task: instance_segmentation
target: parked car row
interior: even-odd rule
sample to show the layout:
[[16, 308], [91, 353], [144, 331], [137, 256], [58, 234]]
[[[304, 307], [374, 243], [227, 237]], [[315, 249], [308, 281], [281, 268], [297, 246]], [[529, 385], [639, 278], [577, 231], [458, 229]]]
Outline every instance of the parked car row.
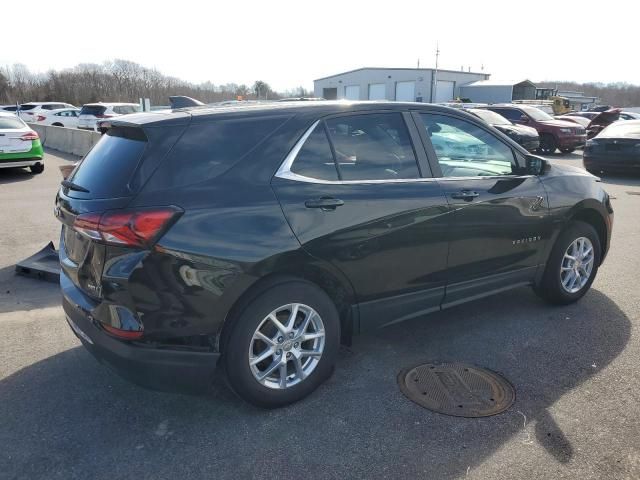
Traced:
[[98, 120], [134, 113], [141, 111], [140, 105], [136, 103], [105, 103], [101, 102], [86, 104], [80, 109], [71, 104], [60, 102], [30, 102], [18, 105], [8, 105], [0, 106], [0, 111], [12, 112], [26, 122], [47, 125], [97, 131], [96, 124]]

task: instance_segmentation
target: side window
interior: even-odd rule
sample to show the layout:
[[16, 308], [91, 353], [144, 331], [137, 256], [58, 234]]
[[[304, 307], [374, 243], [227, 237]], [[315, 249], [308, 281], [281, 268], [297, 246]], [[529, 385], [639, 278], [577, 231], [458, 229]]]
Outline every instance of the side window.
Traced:
[[317, 179], [333, 181], [339, 180], [338, 175], [329, 142], [322, 124], [319, 124], [307, 139], [297, 155], [291, 168], [292, 172], [300, 175]]
[[326, 121], [336, 157], [336, 161], [342, 180], [382, 180], [419, 178], [420, 176], [415, 155], [407, 128], [402, 117], [401, 113], [385, 113], [348, 116], [334, 118]]
[[438, 114], [420, 114], [438, 159], [444, 177], [469, 177], [507, 175], [514, 174], [517, 169], [512, 149], [487, 131], [465, 120]]

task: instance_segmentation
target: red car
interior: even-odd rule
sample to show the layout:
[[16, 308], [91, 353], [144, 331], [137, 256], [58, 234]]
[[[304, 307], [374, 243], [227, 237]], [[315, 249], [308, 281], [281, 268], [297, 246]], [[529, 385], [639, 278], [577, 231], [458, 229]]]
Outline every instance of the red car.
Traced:
[[535, 107], [526, 105], [512, 104], [497, 104], [484, 107], [501, 115], [514, 123], [535, 128], [538, 132], [540, 137], [540, 146], [537, 151], [540, 153], [549, 155], [553, 153], [558, 149], [565, 154], [571, 153], [576, 149], [585, 145], [587, 138], [585, 128], [569, 121], [564, 121], [555, 119], [546, 113]]

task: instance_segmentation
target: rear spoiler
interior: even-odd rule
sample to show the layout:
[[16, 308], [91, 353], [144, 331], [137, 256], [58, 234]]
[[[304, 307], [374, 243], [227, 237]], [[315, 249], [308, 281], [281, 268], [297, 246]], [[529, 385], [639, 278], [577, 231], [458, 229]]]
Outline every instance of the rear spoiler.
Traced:
[[190, 97], [186, 96], [171, 96], [169, 97], [171, 108], [172, 110], [183, 108], [201, 106], [205, 105], [204, 103]]

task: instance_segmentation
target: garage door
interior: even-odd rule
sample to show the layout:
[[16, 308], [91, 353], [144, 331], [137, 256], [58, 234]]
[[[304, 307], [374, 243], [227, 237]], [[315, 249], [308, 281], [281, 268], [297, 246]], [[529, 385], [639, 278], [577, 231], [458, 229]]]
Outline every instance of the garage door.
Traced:
[[396, 88], [395, 97], [396, 101], [407, 101], [411, 102], [415, 101], [415, 82], [411, 81], [404, 82], [396, 82]]
[[369, 100], [385, 100], [386, 96], [386, 85], [382, 83], [380, 84], [369, 84]]
[[445, 102], [449, 102], [454, 99], [454, 90], [455, 82], [451, 81], [437, 80], [437, 88], [435, 98], [435, 103]]
[[360, 98], [360, 89], [359, 85], [352, 85], [348, 86], [345, 86], [345, 98], [349, 100], [359, 100]]

